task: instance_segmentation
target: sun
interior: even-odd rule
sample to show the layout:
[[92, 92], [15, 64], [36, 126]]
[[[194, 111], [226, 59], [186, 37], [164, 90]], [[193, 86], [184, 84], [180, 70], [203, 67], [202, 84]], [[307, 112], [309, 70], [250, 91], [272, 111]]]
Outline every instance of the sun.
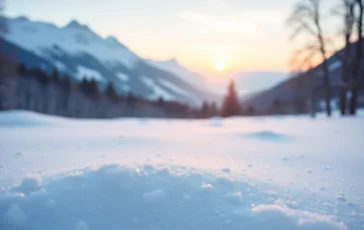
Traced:
[[225, 70], [226, 66], [225, 67], [225, 63], [221, 62], [217, 62], [216, 64], [215, 62], [215, 69], [219, 71], [221, 71]]

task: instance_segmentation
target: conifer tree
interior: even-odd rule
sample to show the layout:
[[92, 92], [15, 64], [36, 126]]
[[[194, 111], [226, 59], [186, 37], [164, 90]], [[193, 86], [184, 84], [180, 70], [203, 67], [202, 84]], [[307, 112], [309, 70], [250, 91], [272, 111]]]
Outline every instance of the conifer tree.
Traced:
[[230, 82], [228, 89], [228, 93], [224, 100], [221, 113], [223, 114], [220, 114], [224, 117], [234, 116], [237, 115], [241, 115], [241, 106], [240, 106], [237, 93], [235, 89], [235, 85], [233, 81]]

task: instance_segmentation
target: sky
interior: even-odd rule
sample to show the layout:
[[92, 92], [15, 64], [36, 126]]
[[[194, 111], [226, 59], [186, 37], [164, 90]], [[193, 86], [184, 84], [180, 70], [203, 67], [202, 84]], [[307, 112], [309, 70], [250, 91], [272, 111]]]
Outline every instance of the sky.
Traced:
[[51, 22], [63, 26], [73, 19], [87, 25], [99, 34], [105, 37], [112, 35], [141, 57], [157, 60], [177, 59], [180, 64], [194, 71], [205, 73], [228, 72], [251, 71], [289, 71], [289, 60], [291, 56], [292, 46], [289, 36], [290, 32], [285, 22], [294, 6], [295, 0], [101, 0], [7, 0], [6, 15], [11, 17], [26, 16], [31, 19]]

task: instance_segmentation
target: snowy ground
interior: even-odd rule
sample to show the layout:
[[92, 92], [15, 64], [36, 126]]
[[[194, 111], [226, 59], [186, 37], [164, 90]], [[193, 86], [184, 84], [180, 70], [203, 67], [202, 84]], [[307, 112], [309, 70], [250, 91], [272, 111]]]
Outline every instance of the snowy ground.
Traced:
[[327, 119], [323, 117], [313, 120], [306, 117], [274, 117], [195, 120], [120, 119], [108, 120], [74, 120], [41, 115], [28, 112], [0, 112], [0, 229], [54, 230], [153, 229], [180, 230], [242, 229], [364, 229], [364, 115], [357, 118], [339, 118]]

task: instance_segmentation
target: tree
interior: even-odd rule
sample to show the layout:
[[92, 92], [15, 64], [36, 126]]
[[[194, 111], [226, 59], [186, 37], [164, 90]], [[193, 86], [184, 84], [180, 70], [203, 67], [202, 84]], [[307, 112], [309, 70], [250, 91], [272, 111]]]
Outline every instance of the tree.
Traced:
[[248, 116], [252, 116], [255, 115], [256, 111], [255, 112], [255, 107], [253, 105], [249, 105], [247, 111], [246, 109], [246, 113]]
[[116, 92], [113, 86], [112, 82], [109, 82], [109, 83], [106, 90], [106, 94], [107, 96], [110, 100], [116, 102], [114, 101], [118, 101], [119, 97], [119, 96]]
[[353, 83], [351, 91], [350, 106], [350, 113], [351, 115], [355, 115], [356, 113], [358, 101], [360, 86], [361, 64], [363, 45], [363, 28], [364, 8], [364, 4], [363, 0], [355, 0], [357, 6], [359, 11], [359, 15], [357, 19], [357, 26], [358, 40], [356, 46], [356, 53], [355, 62], [353, 70]]
[[70, 91], [72, 83], [71, 81], [71, 77], [67, 74], [63, 76], [60, 80], [60, 86], [62, 87], [68, 92]]
[[327, 115], [331, 117], [331, 90], [329, 72], [327, 58], [326, 44], [322, 27], [321, 2], [320, 0], [301, 0], [296, 6], [294, 11], [292, 15], [288, 20], [288, 25], [294, 28], [294, 32], [292, 36], [293, 39], [300, 34], [305, 33], [312, 37], [309, 44], [304, 47], [302, 51], [303, 52], [309, 51], [309, 55], [308, 58], [311, 58], [316, 55], [320, 54], [322, 61], [322, 69], [324, 81], [325, 96], [326, 108]]
[[218, 109], [215, 102], [211, 102], [210, 107], [210, 116], [218, 116]]
[[56, 82], [57, 84], [60, 80], [60, 76], [59, 73], [57, 69], [54, 69], [51, 74], [51, 77], [52, 81]]
[[92, 79], [91, 80], [87, 80], [87, 78], [84, 78], [81, 83], [80, 86], [83, 92], [88, 96], [89, 96], [93, 98], [98, 98], [100, 95], [96, 81]]
[[354, 11], [356, 0], [341, 0], [343, 5], [339, 8], [343, 10], [340, 12], [334, 11], [343, 17], [343, 34], [345, 47], [344, 48], [344, 52], [341, 56], [339, 52], [338, 54], [342, 64], [342, 80], [340, 96], [340, 110], [342, 115], [345, 115], [347, 112], [348, 103], [347, 102], [347, 95], [349, 83], [352, 79], [351, 76], [352, 70], [352, 60], [351, 43], [350, 43], [354, 28], [355, 20], [355, 15]]
[[293, 105], [294, 113], [298, 114], [302, 114], [306, 112], [307, 108], [306, 107], [306, 99], [304, 97], [300, 97], [296, 96], [293, 100]]
[[165, 105], [165, 101], [163, 97], [159, 97], [157, 101], [157, 105], [160, 107], [163, 107]]
[[228, 92], [223, 102], [222, 110], [221, 112], [223, 117], [235, 116], [236, 115], [241, 115], [241, 106], [240, 106], [237, 93], [235, 89], [235, 85], [233, 81], [231, 81], [228, 88]]
[[209, 105], [208, 102], [205, 101], [202, 106], [200, 110], [200, 113], [203, 118], [205, 118], [209, 117], [210, 111]]
[[20, 74], [22, 76], [26, 75], [28, 70], [27, 71], [27, 67], [22, 63], [21, 62], [18, 66], [18, 74]]
[[277, 98], [276, 97], [272, 103], [272, 107], [273, 113], [279, 114], [283, 112], [282, 111], [281, 101]]

